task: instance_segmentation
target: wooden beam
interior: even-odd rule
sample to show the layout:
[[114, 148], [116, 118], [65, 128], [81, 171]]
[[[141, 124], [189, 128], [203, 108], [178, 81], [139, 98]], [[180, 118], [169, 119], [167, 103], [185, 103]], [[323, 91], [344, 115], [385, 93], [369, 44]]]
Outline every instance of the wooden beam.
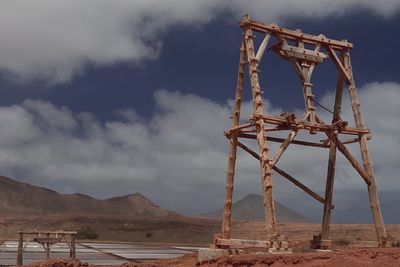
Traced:
[[[297, 132], [296, 130], [292, 130], [284, 141], [274, 155], [273, 158], [270, 163], [271, 167], [275, 166], [278, 161], [282, 155], [283, 153], [289, 145], [293, 141], [297, 134]], [[268, 138], [267, 139], [268, 141]]]
[[228, 130], [229, 133], [243, 129], [249, 128], [253, 126], [254, 126], [254, 122], [249, 122], [251, 123], [246, 123], [248, 124], [234, 126], [229, 129]]
[[333, 62], [336, 66], [340, 73], [345, 77], [348, 84], [349, 84], [352, 82], [352, 78], [347, 71], [336, 54], [336, 52], [329, 46], [327, 46], [327, 48]]
[[233, 239], [229, 239], [217, 238], [213, 241], [217, 248], [218, 247], [229, 248], [235, 249], [234, 248], [262, 248], [270, 248], [271, 246], [271, 242], [269, 241], [255, 240]]
[[70, 250], [70, 258], [75, 259], [76, 259], [76, 235], [74, 234], [72, 234], [71, 237], [70, 243], [71, 241]]
[[243, 28], [250, 28], [255, 31], [264, 33], [269, 32], [273, 35], [279, 34], [289, 39], [296, 40], [302, 39], [304, 43], [308, 43], [315, 44], [319, 43], [323, 45], [329, 45], [339, 49], [348, 49], [353, 48], [353, 44], [346, 41], [346, 42], [327, 38], [323, 36], [317, 36], [300, 32], [293, 30], [279, 27], [278, 25], [270, 23], [264, 23], [258, 22], [249, 18], [249, 16], [245, 16], [240, 23], [239, 26]]
[[367, 184], [370, 184], [371, 183], [370, 178], [368, 174], [358, 162], [352, 155], [348, 150], [338, 139], [335, 135], [327, 132], [328, 133], [326, 133], [329, 138], [337, 147], [342, 154], [348, 159], [351, 164], [361, 176]]
[[[335, 175], [336, 157], [337, 150], [335, 142], [330, 142], [330, 146], [328, 164], [327, 177], [325, 191], [325, 200], [322, 225], [321, 235], [321, 239], [329, 239], [330, 224], [331, 218], [331, 209], [333, 194], [334, 179]], [[341, 109], [344, 84], [344, 79], [343, 74], [339, 72], [336, 86], [335, 101], [333, 116], [332, 120], [332, 124], [340, 120]], [[345, 55], [343, 51], [341, 55], [342, 61]]]
[[[316, 131], [323, 132], [325, 132], [325, 130], [329, 130], [331, 131], [336, 130], [341, 134], [357, 135], [362, 134], [367, 134], [371, 132], [367, 129], [363, 128], [356, 127], [358, 128], [348, 127], [344, 128], [346, 129], [342, 129], [335, 125], [331, 125], [318, 123], [311, 123], [295, 120], [297, 121], [288, 122], [284, 117], [276, 116], [265, 116], [264, 114], [263, 118], [266, 123], [277, 125], [287, 125], [287, 126], [299, 129], [306, 129], [308, 130], [312, 128], [316, 128]], [[254, 114], [250, 117], [250, 120], [255, 120], [258, 115]]]
[[[291, 143], [293, 144], [307, 146], [318, 147], [325, 148], [329, 148], [329, 145], [318, 143], [309, 142], [296, 140], [292, 140]], [[268, 136], [267, 139], [267, 141], [277, 142], [280, 143], [282, 143], [287, 139]], [[239, 133], [238, 136], [238, 137], [250, 139], [256, 139], [256, 135], [243, 133]]]
[[[316, 64], [311, 64], [311, 65], [309, 69], [309, 76], [310, 78], [312, 74]], [[314, 51], [317, 52], [319, 52], [321, 47], [321, 45], [319, 42], [316, 46]], [[319, 36], [323, 37], [325, 35], [320, 34]]]
[[23, 264], [23, 233], [21, 232], [17, 233], [19, 234], [18, 245], [17, 255], [16, 264], [18, 266], [22, 266]]
[[[323, 204], [325, 203], [325, 199], [316, 193], [296, 179], [281, 169], [276, 166], [274, 166], [273, 169], [275, 171], [283, 177], [285, 178], [301, 189], [315, 199]], [[334, 209], [334, 205], [331, 205], [331, 209]]]
[[265, 215], [267, 235], [270, 236], [278, 236], [279, 234], [276, 221], [275, 206], [272, 189], [271, 169], [269, 164], [268, 149], [268, 144], [266, 140], [265, 125], [262, 118], [263, 114], [263, 104], [262, 93], [260, 87], [258, 75], [258, 62], [255, 56], [252, 30], [250, 28], [246, 28], [244, 37], [246, 50], [249, 62], [249, 73], [253, 99], [253, 105], [254, 113], [262, 116], [255, 121], [255, 125], [257, 133], [257, 141], [259, 148], [260, 160], [261, 176], [263, 188], [264, 200]]
[[266, 33], [266, 34], [257, 52], [256, 57], [256, 58], [259, 63], [263, 55], [268, 44], [269, 40], [271, 36], [271, 34], [270, 33]]
[[343, 145], [344, 144], [349, 144], [357, 142], [361, 141], [360, 140], [360, 138], [358, 137], [356, 138], [343, 141], [341, 141]]
[[[368, 143], [368, 135], [360, 135], [360, 142], [359, 140], [360, 147], [364, 168], [370, 178], [370, 183], [368, 183], [368, 192], [370, 200], [370, 204], [373, 217], [375, 225], [375, 228], [378, 240], [381, 247], [385, 246], [387, 240], [387, 234], [385, 226], [383, 221], [378, 195], [377, 188], [375, 180], [375, 176], [373, 168], [371, 156], [369, 152]], [[356, 89], [356, 85], [354, 80], [349, 51], [346, 51], [345, 66], [351, 76], [351, 81], [348, 88], [350, 96], [356, 127], [363, 128], [364, 126], [363, 119], [361, 113], [360, 106]]]
[[[233, 198], [234, 179], [238, 138], [237, 131], [233, 131], [230, 135], [229, 152], [229, 156], [227, 166], [226, 186], [225, 193], [224, 212], [223, 212], [221, 236], [224, 238], [230, 238], [231, 226], [231, 213]], [[246, 54], [245, 43], [243, 39], [240, 51], [240, 58], [239, 62], [237, 82], [236, 84], [235, 101], [233, 106], [231, 128], [238, 127], [240, 119], [240, 111], [242, 99], [244, 83], [244, 76], [246, 61]]]
[[287, 44], [283, 44], [280, 46], [276, 46], [273, 50], [286, 60], [293, 58], [297, 60], [304, 60], [310, 62], [317, 63], [317, 64], [322, 62], [328, 58], [324, 53], [320, 52], [316, 52], [313, 50], [306, 49], [288, 45]]
[[[273, 166], [272, 169], [282, 176], [287, 179], [295, 185], [297, 186], [312, 197], [318, 201], [322, 203], [326, 203], [325, 202], [324, 198], [320, 196], [302, 183], [291, 176], [287, 173], [276, 166]], [[245, 151], [258, 160], [260, 160], [260, 158], [258, 154], [251, 149], [245, 145], [238, 141], [238, 146]], [[331, 209], [333, 209], [335, 205], [331, 205]]]

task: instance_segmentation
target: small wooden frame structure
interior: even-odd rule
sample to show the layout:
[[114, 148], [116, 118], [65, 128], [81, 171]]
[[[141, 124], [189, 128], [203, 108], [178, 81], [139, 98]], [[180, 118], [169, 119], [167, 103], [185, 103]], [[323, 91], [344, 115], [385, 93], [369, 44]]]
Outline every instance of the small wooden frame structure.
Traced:
[[[75, 239], [77, 232], [73, 231], [18, 231], [19, 237], [16, 265], [19, 266], [23, 264], [23, 252], [29, 242], [32, 241], [41, 244], [46, 254], [46, 259], [49, 259], [51, 246], [55, 244], [60, 242], [65, 241], [69, 247], [70, 251], [70, 258], [75, 259], [76, 256]], [[24, 246], [24, 235], [30, 236], [26, 242]]]
[[[277, 227], [272, 186], [272, 171], [276, 172], [293, 183], [312, 197], [324, 205], [323, 218], [321, 234], [314, 242], [317, 246], [324, 247], [329, 243], [329, 231], [332, 206], [332, 199], [337, 149], [344, 155], [366, 183], [379, 246], [385, 246], [387, 236], [381, 213], [371, 158], [368, 147], [368, 141], [370, 137], [370, 131], [364, 127], [351, 64], [349, 51], [354, 45], [344, 40], [339, 41], [327, 38], [321, 34], [317, 36], [304, 33], [300, 30], [292, 30], [280, 27], [275, 24], [267, 24], [254, 21], [246, 14], [240, 23], [243, 33], [235, 98], [233, 109], [231, 128], [225, 132], [225, 136], [230, 140], [226, 184], [226, 193], [221, 234], [215, 236], [214, 244], [218, 247], [225, 248], [244, 246], [263, 246], [262, 241], [258, 242], [250, 240], [236, 240], [230, 238], [231, 228], [231, 214], [237, 147], [239, 147], [257, 159], [260, 163], [264, 197], [264, 204], [266, 220], [267, 242], [271, 241], [282, 240]], [[301, 82], [304, 96], [305, 112], [303, 118], [298, 118], [292, 113], [284, 113], [279, 116], [266, 115], [263, 111], [263, 104], [262, 93], [259, 82], [259, 63], [272, 36], [278, 41], [269, 48], [292, 65]], [[290, 144], [329, 149], [329, 155], [327, 175], [325, 197], [319, 195], [284, 171], [277, 167], [277, 163]], [[332, 60], [338, 71], [335, 101], [332, 122], [326, 124], [318, 114], [315, 105], [316, 101], [312, 92], [311, 76], [316, 65], [328, 59]], [[246, 66], [248, 67], [254, 111], [248, 123], [241, 125], [239, 124]], [[348, 127], [348, 123], [341, 118], [342, 95], [346, 84], [350, 95], [352, 110], [354, 115], [355, 127]], [[295, 140], [298, 131], [306, 131], [313, 135], [320, 132], [326, 135], [326, 140], [314, 142]], [[346, 148], [346, 144], [359, 142], [362, 159], [362, 163], [358, 162], [351, 152]], [[254, 151], [239, 141], [239, 138], [256, 139], [260, 151]], [[253, 31], [263, 34], [264, 38], [256, 52], [253, 40]], [[281, 143], [280, 147], [270, 159], [268, 141]], [[289, 131], [287, 139], [269, 136], [274, 131]], [[353, 136], [345, 141], [340, 140], [342, 136]]]

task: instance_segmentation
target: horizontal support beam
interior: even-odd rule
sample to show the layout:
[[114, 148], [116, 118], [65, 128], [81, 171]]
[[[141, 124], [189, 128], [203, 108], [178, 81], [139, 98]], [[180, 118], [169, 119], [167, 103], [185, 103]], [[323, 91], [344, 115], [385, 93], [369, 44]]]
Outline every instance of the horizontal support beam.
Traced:
[[269, 32], [273, 35], [278, 34], [285, 38], [293, 40], [301, 40], [305, 43], [317, 44], [321, 44], [325, 46], [331, 46], [335, 48], [342, 49], [349, 49], [353, 48], [353, 44], [346, 41], [340, 41], [332, 39], [327, 38], [323, 36], [318, 36], [307, 34], [294, 30], [279, 27], [278, 25], [269, 23], [262, 23], [251, 19], [246, 15], [242, 20], [239, 25], [241, 27], [247, 27], [257, 32], [267, 33]]
[[[343, 134], [355, 135], [364, 134], [368, 134], [371, 132], [367, 129], [363, 128], [359, 128], [345, 127], [344, 129], [337, 127], [339, 126], [317, 123], [312, 123], [296, 120], [288, 121], [286, 118], [278, 116], [270, 116], [262, 115], [263, 119], [265, 123], [283, 126], [286, 125], [290, 128], [305, 129], [309, 130], [311, 129], [322, 132], [326, 132], [326, 130], [333, 131], [338, 131], [338, 133]], [[252, 114], [249, 120], [254, 120], [258, 119], [259, 115]]]
[[[325, 203], [325, 199], [297, 180], [279, 168], [273, 165], [272, 169], [282, 176], [287, 179], [315, 199], [320, 202], [324, 204]], [[242, 149], [247, 152], [255, 158], [259, 160], [260, 160], [260, 158], [258, 154], [249, 148], [245, 145], [238, 141], [238, 146]], [[331, 205], [331, 209], [333, 209], [335, 205]]]
[[235, 127], [233, 127], [229, 129], [228, 128], [228, 133], [239, 130], [249, 128], [253, 126], [254, 126], [254, 122], [251, 122], [243, 125], [239, 125]]
[[68, 235], [75, 235], [78, 233], [74, 231], [20, 231], [17, 233], [22, 234], [26, 234], [30, 235], [35, 234], [51, 234]]
[[360, 140], [360, 138], [353, 138], [355, 139], [351, 139], [343, 141], [342, 140], [342, 144], [349, 144], [357, 142], [361, 141]]
[[308, 62], [312, 62], [317, 64], [322, 62], [328, 58], [324, 53], [320, 52], [316, 52], [312, 50], [296, 47], [284, 44], [281, 47], [277, 46], [274, 47], [273, 51], [279, 55], [283, 58], [287, 60], [295, 59], [298, 60], [304, 60]]
[[256, 240], [233, 239], [227, 239], [217, 238], [214, 240], [214, 244], [218, 247], [241, 248], [270, 248], [272, 242], [268, 241]]
[[[325, 148], [329, 148], [329, 145], [324, 144], [320, 143], [307, 142], [305, 141], [294, 140], [290, 142], [293, 144], [307, 146], [318, 147]], [[269, 141], [281, 143], [282, 143], [287, 139], [282, 138], [272, 137], [269, 136], [266, 138], [268, 142]], [[238, 137], [250, 139], [257, 139], [256, 135], [252, 134], [240, 133], [239, 132]]]

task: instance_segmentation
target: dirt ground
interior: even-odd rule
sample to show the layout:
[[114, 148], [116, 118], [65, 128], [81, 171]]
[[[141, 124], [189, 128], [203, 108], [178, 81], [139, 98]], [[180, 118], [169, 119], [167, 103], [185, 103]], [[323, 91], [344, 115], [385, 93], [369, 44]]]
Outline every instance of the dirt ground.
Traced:
[[[327, 267], [393, 267], [400, 266], [400, 248], [386, 248], [382, 249], [358, 249], [327, 252], [297, 253], [281, 255], [253, 254], [244, 254], [221, 258], [199, 264], [196, 263], [197, 255], [193, 254], [186, 255], [182, 257], [173, 259], [149, 261], [137, 264], [125, 264], [120, 267], [162, 267], [166, 266], [177, 267], [189, 267], [193, 266], [206, 267], [259, 267], [263, 266], [280, 267], [285, 267], [289, 266], [298, 267], [318, 267], [322, 266]], [[89, 265], [76, 260], [59, 259], [41, 262], [29, 265], [31, 267], [88, 267]]]
[[[215, 233], [219, 233], [221, 225], [220, 221], [200, 218], [188, 218], [177, 220], [149, 220], [143, 221], [130, 218], [118, 218], [78, 216], [74, 217], [52, 216], [33, 220], [25, 218], [9, 218], [0, 220], [0, 236], [14, 238], [18, 229], [28, 229], [26, 228], [53, 230], [62, 229], [77, 229], [90, 226], [99, 234], [99, 240], [114, 240], [132, 242], [190, 244], [194, 244], [207, 246], [211, 244]], [[310, 266], [344, 267], [373, 266], [400, 266], [400, 248], [339, 250], [331, 252], [296, 253], [284, 255], [248, 254], [242, 254], [214, 260], [200, 265], [196, 265], [197, 254], [189, 254], [177, 259], [148, 261], [138, 264], [124, 265], [124, 267], [151, 267], [172, 266], [179, 267], [202, 266], [233, 266], [237, 267], [246, 266], [293, 266], [297, 267]], [[278, 224], [281, 234], [286, 235], [291, 247], [308, 247], [313, 235], [320, 233], [321, 229], [320, 224]], [[335, 240], [376, 240], [374, 225], [353, 224], [333, 224], [331, 228], [331, 234]], [[265, 226], [263, 222], [233, 221], [232, 238], [255, 239], [261, 239], [265, 234]], [[32, 267], [77, 267], [90, 265], [78, 261], [64, 260], [59, 259], [30, 265]], [[386, 225], [389, 236], [396, 240], [400, 240], [400, 225]], [[149, 238], [145, 237], [148, 232], [154, 234]]]
[[[20, 229], [29, 230], [75, 230], [84, 229], [89, 227], [98, 234], [98, 241], [138, 242], [153, 243], [165, 243], [201, 245], [207, 246], [212, 242], [214, 234], [219, 233], [221, 228], [221, 222], [217, 220], [198, 218], [160, 219], [139, 220], [135, 218], [126, 217], [104, 216], [85, 216], [52, 216], [30, 217], [0, 217], [0, 239], [10, 240], [18, 238], [17, 233]], [[331, 227], [331, 234], [338, 240], [376, 240], [375, 230], [373, 225], [363, 224], [333, 224]], [[289, 241], [306, 240], [311, 240], [313, 236], [319, 234], [321, 230], [321, 224], [288, 224], [278, 224], [281, 234], [286, 235]], [[251, 239], [262, 239], [266, 234], [265, 223], [261, 222], [241, 221], [233, 221], [232, 230], [232, 238]], [[388, 234], [397, 240], [400, 240], [400, 225], [386, 225]]]

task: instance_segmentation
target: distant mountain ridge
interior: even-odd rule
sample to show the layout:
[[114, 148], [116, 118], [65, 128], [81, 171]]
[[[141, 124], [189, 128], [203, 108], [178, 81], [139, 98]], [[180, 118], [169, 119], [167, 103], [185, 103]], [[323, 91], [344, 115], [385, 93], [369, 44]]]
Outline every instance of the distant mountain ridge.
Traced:
[[23, 214], [27, 215], [50, 214], [62, 214], [66, 213], [71, 214], [116, 215], [133, 216], [141, 218], [180, 216], [178, 213], [161, 208], [139, 193], [102, 200], [78, 193], [74, 194], [61, 194], [53, 190], [28, 184], [28, 183], [19, 182], [4, 176], [0, 176], [0, 214], [8, 214], [12, 215]]
[[[236, 220], [259, 221], [265, 221], [264, 209], [263, 202], [263, 196], [256, 194], [251, 194], [232, 204], [232, 219]], [[275, 201], [276, 218], [278, 223], [312, 223], [313, 220], [302, 215], [282, 204], [277, 201]], [[200, 216], [210, 218], [222, 219], [223, 209], [220, 210], [203, 214]]]

